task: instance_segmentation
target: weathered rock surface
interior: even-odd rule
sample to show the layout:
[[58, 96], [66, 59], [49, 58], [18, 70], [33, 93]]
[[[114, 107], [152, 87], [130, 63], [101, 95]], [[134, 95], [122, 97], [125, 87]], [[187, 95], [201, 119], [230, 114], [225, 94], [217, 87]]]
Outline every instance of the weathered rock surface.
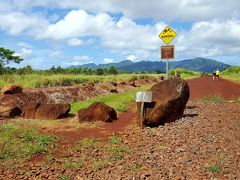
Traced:
[[120, 80], [116, 82], [118, 83], [116, 84], [121, 85], [126, 84], [126, 81], [122, 80]]
[[130, 81], [129, 80], [128, 85], [135, 87], [137, 87], [135, 83], [135, 81]]
[[13, 117], [21, 115], [22, 112], [21, 109], [13, 104], [10, 104], [6, 105], [0, 105], [0, 117]]
[[13, 117], [21, 115], [25, 118], [32, 119], [36, 118], [41, 119], [57, 119], [59, 118], [66, 117], [70, 109], [70, 104], [48, 104], [44, 103], [44, 100], [38, 96], [34, 97], [34, 94], [18, 93], [16, 94], [7, 94], [0, 96], [0, 116], [5, 117]]
[[22, 116], [27, 119], [33, 119], [35, 118], [35, 114], [37, 109], [40, 105], [39, 103], [35, 102], [31, 102], [29, 103], [23, 104], [21, 107], [22, 112]]
[[0, 116], [5, 117], [13, 117], [21, 115], [22, 111], [21, 106], [28, 103], [35, 102], [32, 98], [23, 93], [17, 93], [15, 94], [7, 94], [0, 96]]
[[21, 87], [17, 85], [12, 84], [8, 85], [2, 88], [1, 91], [2, 94], [11, 94], [22, 93], [22, 87]]
[[87, 107], [89, 108], [82, 109], [78, 111], [78, 116], [79, 122], [90, 121], [99, 121], [108, 122], [112, 122], [112, 121], [117, 119], [117, 114], [115, 110], [111, 107], [104, 104], [104, 103], [97, 102]]
[[[172, 78], [167, 80], [166, 80], [156, 84], [150, 90], [153, 94], [153, 101], [152, 103], [148, 103], [145, 105], [146, 109], [144, 121], [144, 124], [152, 127], [162, 125], [165, 123], [173, 122], [174, 121], [182, 116], [188, 100], [190, 95], [189, 87], [186, 81], [179, 78]], [[140, 110], [140, 104], [138, 106]]]
[[63, 118], [68, 116], [68, 112], [70, 111], [70, 104], [41, 104], [36, 110], [35, 115], [35, 119], [58, 119]]

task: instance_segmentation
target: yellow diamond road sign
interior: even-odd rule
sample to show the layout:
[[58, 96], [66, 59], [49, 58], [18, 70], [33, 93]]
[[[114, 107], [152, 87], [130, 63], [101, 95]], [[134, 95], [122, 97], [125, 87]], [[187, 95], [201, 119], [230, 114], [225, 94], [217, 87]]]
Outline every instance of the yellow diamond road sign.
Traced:
[[170, 28], [172, 27], [167, 26], [159, 35], [160, 39], [161, 39], [168, 45], [174, 38], [175, 36], [176, 38], [177, 33], [172, 29]]

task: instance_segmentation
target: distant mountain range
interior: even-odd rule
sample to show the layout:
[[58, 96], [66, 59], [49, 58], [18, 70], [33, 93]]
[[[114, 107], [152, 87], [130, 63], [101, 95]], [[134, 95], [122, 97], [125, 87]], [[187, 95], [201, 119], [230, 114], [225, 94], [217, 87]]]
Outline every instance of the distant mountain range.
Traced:
[[[166, 71], [166, 61], [145, 61], [145, 60], [137, 62], [133, 62], [129, 60], [125, 60], [120, 62], [116, 63], [101, 64], [97, 65], [93, 63], [86, 64], [77, 66], [71, 66], [68, 68], [91, 68], [93, 69], [111, 67], [109, 66], [114, 66], [119, 70], [130, 72], [139, 72], [143, 71], [148, 72], [154, 72], [157, 70], [164, 72]], [[191, 59], [179, 61], [169, 61], [169, 69], [182, 68], [200, 72], [211, 72], [215, 69], [220, 69], [221, 72], [223, 68], [227, 68], [232, 67], [228, 64], [226, 64], [215, 60], [198, 57], [198, 58]]]

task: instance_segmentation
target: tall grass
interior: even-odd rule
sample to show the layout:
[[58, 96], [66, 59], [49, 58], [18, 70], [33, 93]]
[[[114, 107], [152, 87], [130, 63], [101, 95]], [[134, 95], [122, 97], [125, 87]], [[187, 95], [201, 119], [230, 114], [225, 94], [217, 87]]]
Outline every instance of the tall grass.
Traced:
[[197, 77], [201, 76], [200, 75], [200, 73], [198, 72], [196, 72], [182, 68], [178, 68], [174, 69], [171, 69], [169, 72], [169, 74], [173, 76], [174, 74], [175, 76], [175, 71], [179, 74], [182, 79], [189, 79]]
[[222, 77], [226, 79], [227, 79], [240, 83], [240, 66], [233, 66], [227, 69], [222, 72]]
[[20, 85], [23, 87], [30, 88], [45, 87], [66, 86], [75, 84], [79, 84], [87, 82], [92, 82], [96, 83], [101, 82], [107, 82], [121, 80], [125, 80], [138, 79], [148, 77], [156, 77], [160, 75], [154, 74], [130, 74], [108, 75], [101, 76], [93, 75], [83, 75], [67, 74], [47, 75], [39, 74], [19, 75], [13, 74], [11, 75], [0, 75], [0, 87], [2, 87], [8, 84], [15, 84]]

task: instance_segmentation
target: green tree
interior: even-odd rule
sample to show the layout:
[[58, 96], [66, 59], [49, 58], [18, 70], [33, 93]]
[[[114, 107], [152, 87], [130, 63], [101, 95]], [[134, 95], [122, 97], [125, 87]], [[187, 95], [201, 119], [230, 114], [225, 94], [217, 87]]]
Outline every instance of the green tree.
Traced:
[[104, 74], [104, 70], [102, 68], [98, 68], [96, 71], [96, 74], [99, 75], [103, 75]]
[[155, 68], [155, 73], [157, 74], [161, 74], [163, 72], [161, 70], [157, 68], [156, 70]]
[[118, 73], [116, 67], [115, 66], [111, 66], [109, 69], [109, 74], [117, 74]]
[[64, 73], [64, 69], [60, 66], [59, 65], [56, 69], [56, 72], [59, 73]]
[[5, 66], [6, 65], [10, 63], [10, 62], [19, 63], [24, 60], [20, 57], [21, 56], [15, 55], [15, 51], [10, 50], [2, 47], [0, 47], [0, 69], [3, 69]]
[[33, 73], [32, 67], [29, 65], [28, 65], [24, 67], [19, 69], [18, 72], [20, 74], [29, 74]]

